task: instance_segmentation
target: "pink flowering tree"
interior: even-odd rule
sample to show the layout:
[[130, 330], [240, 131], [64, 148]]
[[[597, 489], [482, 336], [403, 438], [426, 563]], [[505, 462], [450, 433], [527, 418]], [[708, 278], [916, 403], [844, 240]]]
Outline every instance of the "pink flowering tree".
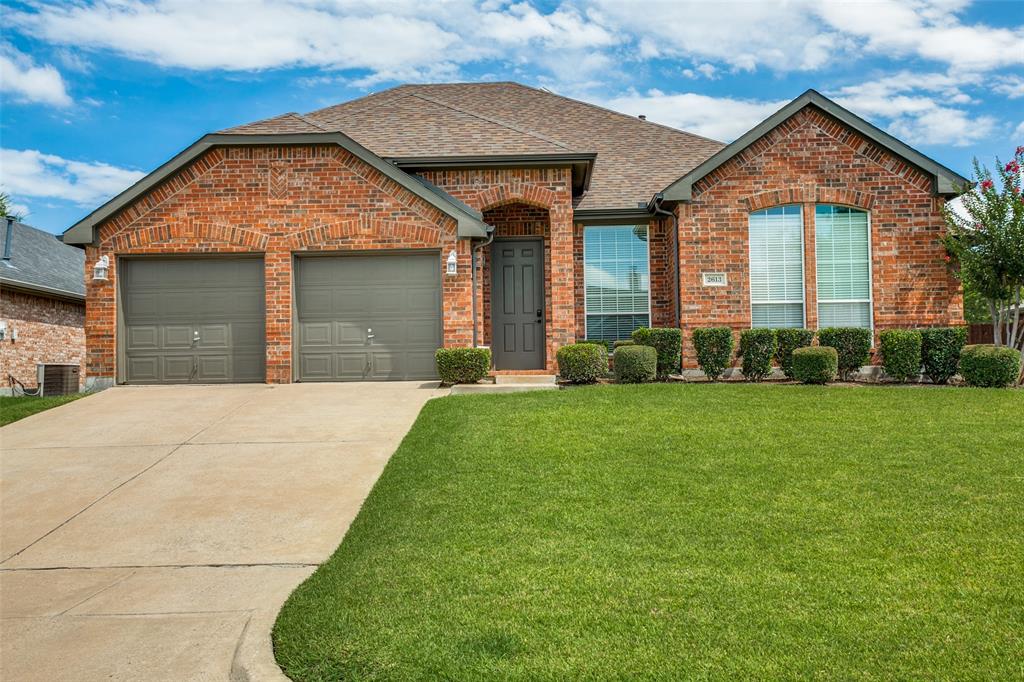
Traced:
[[995, 176], [975, 159], [974, 166], [975, 185], [964, 187], [960, 196], [961, 210], [943, 209], [948, 229], [944, 241], [947, 253], [946, 259], [966, 286], [975, 291], [986, 301], [991, 315], [995, 344], [1024, 350], [1024, 312], [1022, 302], [1024, 291], [1024, 194], [1022, 190], [1022, 168], [1024, 164], [1024, 146], [1018, 146], [1012, 161], [1003, 165], [997, 158]]

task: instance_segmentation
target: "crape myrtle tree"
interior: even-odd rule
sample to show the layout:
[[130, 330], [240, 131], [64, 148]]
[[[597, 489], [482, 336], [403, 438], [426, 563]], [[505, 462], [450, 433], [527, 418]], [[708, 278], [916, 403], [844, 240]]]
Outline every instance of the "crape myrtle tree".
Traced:
[[1024, 146], [1018, 146], [1010, 163], [1002, 164], [997, 158], [995, 176], [975, 159], [973, 166], [976, 185], [962, 188], [960, 197], [962, 212], [944, 208], [947, 233], [943, 240], [946, 248], [945, 260], [954, 270], [964, 285], [978, 295], [988, 307], [993, 328], [995, 345], [1024, 349], [1024, 311], [1021, 306], [1024, 293], [1024, 194], [1022, 190], [1022, 168], [1024, 164]]

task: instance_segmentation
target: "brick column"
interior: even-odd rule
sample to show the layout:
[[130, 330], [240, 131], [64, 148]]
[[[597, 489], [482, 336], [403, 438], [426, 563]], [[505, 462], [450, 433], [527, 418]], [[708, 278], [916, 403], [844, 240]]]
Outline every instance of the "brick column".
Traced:
[[817, 329], [816, 261], [815, 225], [814, 221], [815, 211], [815, 203], [806, 203], [802, 205], [804, 240], [804, 289], [805, 311], [805, 329]]
[[550, 229], [550, 238], [551, 318], [548, 326], [549, 330], [547, 348], [547, 369], [553, 372], [557, 367], [556, 354], [559, 347], [575, 342], [576, 321], [575, 316], [575, 274], [573, 254], [574, 242], [572, 211], [570, 204], [560, 202], [549, 209]]
[[[89, 388], [113, 385], [115, 377], [116, 322], [117, 258], [113, 253], [94, 246], [86, 246], [85, 277], [87, 303], [85, 319], [86, 359], [86, 384]], [[92, 281], [93, 267], [101, 255], [107, 255], [110, 261], [107, 281]]]
[[284, 384], [292, 382], [292, 254], [280, 240], [274, 240], [264, 255], [265, 272], [266, 342], [266, 382], [272, 384]]
[[[471, 241], [467, 239], [456, 239], [453, 234], [445, 234], [441, 241], [440, 265], [442, 274], [443, 341], [444, 347], [468, 347], [472, 345], [472, 294]], [[453, 276], [446, 275], [446, 262], [449, 252], [454, 249], [457, 255], [457, 274]], [[482, 311], [478, 308], [478, 316], [482, 316]]]

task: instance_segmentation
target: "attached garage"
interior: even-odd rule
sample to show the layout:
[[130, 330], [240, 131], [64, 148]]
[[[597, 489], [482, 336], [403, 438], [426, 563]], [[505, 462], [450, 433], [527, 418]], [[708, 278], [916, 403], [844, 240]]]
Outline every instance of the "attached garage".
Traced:
[[382, 255], [312, 256], [297, 258], [295, 265], [296, 299], [296, 380], [303, 381], [413, 380], [437, 378], [433, 355], [442, 342], [440, 256], [437, 252], [411, 253], [406, 252]]
[[175, 258], [123, 259], [120, 264], [122, 314], [119, 350], [124, 382], [138, 384], [262, 382], [265, 378], [265, 327], [264, 264], [261, 258]]

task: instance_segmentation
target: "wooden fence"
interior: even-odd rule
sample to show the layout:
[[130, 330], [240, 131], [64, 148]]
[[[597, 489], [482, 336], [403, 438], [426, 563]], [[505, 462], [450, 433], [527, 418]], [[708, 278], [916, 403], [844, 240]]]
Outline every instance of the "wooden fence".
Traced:
[[982, 324], [973, 324], [969, 325], [968, 344], [990, 344], [994, 343], [994, 333], [991, 323], [984, 323]]

